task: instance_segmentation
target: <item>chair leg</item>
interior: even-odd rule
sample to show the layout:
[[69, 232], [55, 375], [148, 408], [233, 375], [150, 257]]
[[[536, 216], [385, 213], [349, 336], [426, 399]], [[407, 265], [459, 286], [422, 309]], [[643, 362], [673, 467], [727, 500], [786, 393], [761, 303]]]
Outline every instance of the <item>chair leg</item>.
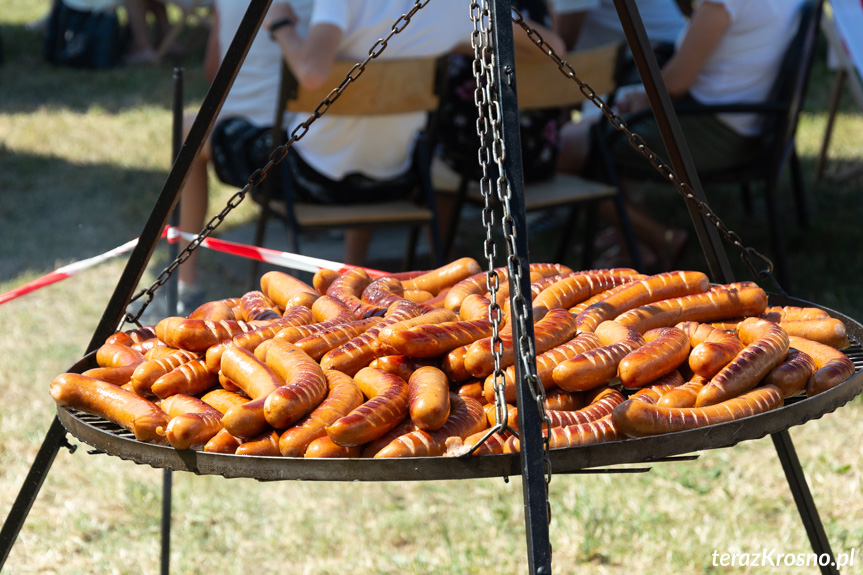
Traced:
[[583, 235], [582, 269], [586, 270], [592, 267], [594, 260], [594, 256], [595, 240], [598, 228], [597, 224], [598, 220], [598, 202], [591, 202], [584, 208], [585, 216], [585, 221]]
[[416, 249], [421, 228], [420, 226], [412, 226], [409, 230], [408, 240], [405, 253], [403, 258], [402, 267], [403, 271], [408, 271], [413, 270], [416, 262]]
[[777, 184], [777, 178], [773, 178], [765, 185], [765, 198], [772, 253], [772, 258], [774, 265], [774, 275], [782, 288], [787, 292], [791, 293], [791, 287], [785, 242], [780, 220], [776, 198]]
[[[559, 232], [560, 238], [557, 247], [554, 262], [563, 263], [568, 249], [571, 243], [572, 233], [575, 227], [579, 209], [579, 205], [571, 205], [568, 213], [565, 224]], [[583, 249], [588, 251], [588, 239], [586, 234], [584, 240], [585, 244]]]
[[747, 182], [741, 182], [741, 199], [744, 207], [744, 211], [747, 215], [751, 215], [753, 212], [753, 206], [751, 188]]
[[796, 147], [792, 146], [789, 161], [792, 183], [792, 188], [795, 198], [795, 203], [797, 211], [798, 223], [802, 228], [807, 229], [810, 223], [808, 205], [807, 199], [805, 191], [801, 165], [799, 157], [796, 151]]

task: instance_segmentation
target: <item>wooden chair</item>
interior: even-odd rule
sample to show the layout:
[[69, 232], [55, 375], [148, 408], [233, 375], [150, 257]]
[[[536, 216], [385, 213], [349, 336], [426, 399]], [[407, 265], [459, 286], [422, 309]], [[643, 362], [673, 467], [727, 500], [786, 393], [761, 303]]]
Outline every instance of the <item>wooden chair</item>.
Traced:
[[[431, 146], [435, 114], [439, 101], [437, 90], [439, 73], [442, 69], [438, 58], [407, 58], [388, 60], [375, 60], [368, 64], [360, 77], [353, 81], [331, 106], [326, 114], [343, 115], [373, 115], [424, 112], [429, 114], [428, 125], [417, 141], [409, 174], [418, 189], [417, 202], [409, 199], [368, 204], [332, 205], [311, 204], [295, 201], [288, 187], [279, 184], [264, 186], [263, 193], [251, 195], [262, 207], [254, 240], [256, 246], [262, 244], [268, 219], [277, 215], [287, 227], [293, 252], [300, 253], [299, 234], [310, 230], [355, 228], [360, 227], [404, 227], [410, 230], [403, 262], [404, 269], [413, 269], [420, 229], [428, 227], [432, 261], [435, 266], [443, 263], [440, 235], [430, 179]], [[328, 81], [319, 90], [308, 90], [299, 86], [286, 66], [282, 72], [282, 92], [273, 131], [275, 143], [282, 139], [282, 109], [297, 113], [304, 119], [317, 110], [328, 94], [344, 80], [354, 62], [337, 62]], [[313, 122], [309, 129], [309, 137], [313, 137], [315, 127]]]
[[[524, 199], [526, 212], [555, 209], [567, 209], [567, 221], [561, 229], [554, 260], [562, 263], [569, 248], [579, 212], [584, 210], [583, 245], [581, 267], [586, 270], [592, 263], [597, 220], [597, 205], [603, 201], [613, 200], [620, 218], [626, 245], [636, 268], [643, 268], [640, 256], [619, 189], [611, 184], [562, 173], [555, 173], [549, 179], [525, 184]], [[550, 59], [546, 62], [516, 63], [517, 98], [520, 110], [546, 109], [551, 108], [571, 109], [584, 102], [585, 98], [577, 83], [565, 77]], [[472, 174], [472, 166], [468, 165], [462, 173], [458, 173], [442, 161], [438, 160], [433, 163], [432, 180], [436, 193], [451, 200], [453, 204], [445, 233], [444, 252], [449, 256], [454, 244], [463, 208], [467, 204], [482, 206], [484, 202], [479, 185]], [[593, 49], [569, 53], [562, 58], [570, 63], [580, 78], [591, 86], [597, 94], [613, 93], [617, 85], [616, 73], [622, 57], [623, 44], [615, 43]]]
[[[787, 48], [771, 91], [765, 102], [733, 102], [717, 105], [692, 105], [684, 103], [674, 106], [678, 115], [729, 113], [757, 113], [763, 116], [763, 129], [758, 148], [744, 164], [713, 172], [699, 171], [699, 177], [704, 186], [733, 184], [740, 185], [745, 210], [752, 212], [751, 183], [761, 184], [764, 194], [773, 260], [777, 279], [786, 290], [790, 289], [789, 267], [783, 229], [785, 221], [779, 214], [778, 194], [780, 181], [786, 166], [790, 169], [791, 185], [795, 200], [798, 223], [802, 227], [807, 227], [809, 214], [800, 161], [796, 149], [796, 129], [805, 98], [819, 31], [823, 0], [807, 0], [801, 5], [797, 30]], [[645, 161], [644, 169], [632, 170], [628, 169], [620, 174], [632, 177], [658, 177], [658, 173]], [[607, 138], [599, 136], [595, 141], [598, 145], [607, 145]], [[641, 119], [640, 115], [626, 120], [631, 124]], [[605, 170], [612, 173], [615, 169], [609, 165]], [[612, 133], [611, 138], [621, 137], [620, 133]]]

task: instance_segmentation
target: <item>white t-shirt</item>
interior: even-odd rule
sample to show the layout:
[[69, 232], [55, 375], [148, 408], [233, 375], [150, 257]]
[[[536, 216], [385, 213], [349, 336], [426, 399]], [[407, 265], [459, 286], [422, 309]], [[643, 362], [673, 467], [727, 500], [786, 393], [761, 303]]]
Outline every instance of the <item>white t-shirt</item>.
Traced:
[[[798, 8], [803, 0], [703, 0], [724, 5], [730, 15], [730, 24], [715, 50], [708, 58], [690, 90], [691, 95], [702, 104], [714, 104], [738, 101], [747, 102], [761, 102], [765, 100], [773, 84], [782, 58], [797, 28]], [[758, 115], [720, 114], [720, 118], [739, 133], [748, 136], [757, 135], [761, 129]]]
[[[416, 136], [427, 120], [424, 113], [397, 114], [371, 117], [340, 116], [327, 113], [312, 124], [307, 134], [293, 146], [311, 168], [337, 181], [352, 172], [360, 172], [375, 179], [388, 179], [404, 173], [409, 167]], [[323, 22], [337, 26], [344, 33], [336, 57], [341, 60], [363, 61], [376, 41], [386, 36], [400, 15], [407, 13], [415, 4], [414, 0], [323, 0], [315, 2], [310, 27]], [[468, 4], [462, 0], [436, 0], [417, 12], [403, 31], [394, 35], [379, 58], [388, 59], [442, 55], [449, 52], [458, 44], [469, 42], [473, 26], [469, 16]], [[306, 119], [298, 115], [293, 126]]]
[[[584, 23], [574, 49], [588, 49], [617, 41], [625, 41], [625, 35], [621, 26], [619, 16], [612, 0], [551, 0], [551, 5], [556, 13], [564, 14], [570, 12], [587, 11]], [[646, 30], [649, 40], [656, 42], [676, 42], [686, 22], [675, 0], [636, 0], [637, 8]]]
[[[243, 117], [257, 126], [265, 127], [273, 125], [276, 111], [282, 61], [282, 55], [278, 44], [273, 41], [265, 29], [261, 27], [251, 45], [239, 71], [220, 111], [220, 118]], [[215, 7], [218, 12], [220, 61], [223, 60], [249, 5], [248, 0], [215, 0]], [[300, 34], [306, 34], [312, 8], [313, 0], [290, 0], [298, 19], [297, 28]], [[286, 2], [289, 0], [273, 0], [273, 4]]]

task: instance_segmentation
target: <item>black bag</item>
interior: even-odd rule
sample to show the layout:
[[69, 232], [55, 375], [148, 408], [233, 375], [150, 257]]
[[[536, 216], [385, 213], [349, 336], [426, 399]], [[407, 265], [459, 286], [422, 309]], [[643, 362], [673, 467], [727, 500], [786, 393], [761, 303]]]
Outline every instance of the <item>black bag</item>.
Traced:
[[62, 0], [55, 3], [48, 22], [45, 35], [44, 57], [47, 62], [61, 66], [100, 69], [112, 67], [118, 63], [121, 51], [121, 41], [120, 24], [116, 11], [81, 11], [65, 5]]

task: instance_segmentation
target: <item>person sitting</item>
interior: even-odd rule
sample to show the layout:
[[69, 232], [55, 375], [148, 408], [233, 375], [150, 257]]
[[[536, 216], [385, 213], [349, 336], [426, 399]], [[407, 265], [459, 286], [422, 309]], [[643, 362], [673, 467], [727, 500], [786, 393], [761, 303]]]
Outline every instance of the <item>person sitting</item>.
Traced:
[[[779, 67], [779, 63], [794, 33], [797, 10], [802, 0], [765, 0], [757, 3], [744, 0], [705, 0], [694, 9], [688, 26], [670, 60], [662, 69], [662, 78], [672, 100], [708, 104], [738, 101], [760, 102], [766, 99]], [[752, 114], [702, 114], [679, 117], [682, 130], [697, 170], [714, 170], [733, 165], [747, 158], [756, 144], [759, 133], [759, 116]], [[669, 229], [628, 198], [630, 216], [635, 234], [645, 251], [654, 255], [660, 269], [670, 269], [686, 243], [687, 231]], [[558, 159], [558, 170], [583, 175], [597, 163], [592, 155], [590, 129], [597, 118], [566, 124], [561, 132], [562, 144]], [[645, 157], [631, 146], [627, 138], [617, 138], [610, 147], [613, 161], [617, 168], [648, 166]], [[656, 121], [651, 114], [628, 128], [643, 138], [648, 148], [661, 155], [664, 149]], [[644, 88], [636, 88], [617, 98], [617, 111], [625, 117], [649, 107]], [[611, 205], [604, 205], [600, 212], [607, 220], [615, 221]]]
[[[179, 227], [184, 232], [198, 234], [204, 226], [209, 204], [209, 166], [221, 182], [240, 188], [244, 187], [253, 171], [266, 164], [272, 147], [271, 136], [274, 110], [278, 99], [281, 52], [275, 41], [262, 29], [252, 42], [211, 131], [191, 167], [181, 192]], [[211, 83], [250, 3], [236, 0], [214, 0], [212, 25], [205, 52], [204, 73]], [[199, 252], [195, 250], [178, 270], [179, 312], [192, 311], [204, 298], [198, 279]], [[298, 30], [306, 31], [311, 14], [312, 0], [291, 0]], [[184, 116], [184, 131], [188, 133], [197, 115], [192, 113]], [[271, 9], [288, 0], [273, 0]], [[185, 247], [189, 242], [183, 241], [180, 246]]]
[[[347, 204], [393, 200], [406, 195], [406, 189], [391, 185], [389, 194], [381, 193], [382, 185], [406, 174], [410, 166], [415, 141], [426, 123], [426, 114], [421, 112], [378, 116], [341, 116], [329, 113], [317, 119], [307, 134], [291, 146], [284, 161], [286, 180], [304, 184], [293, 188], [294, 196], [303, 202]], [[314, 3], [308, 34], [304, 36], [293, 24], [297, 17], [289, 3], [272, 7], [263, 23], [278, 43], [287, 65], [300, 85], [309, 88], [319, 87], [326, 81], [336, 60], [363, 61], [378, 40], [387, 36], [398, 17], [409, 12], [415, 5], [414, 0], [319, 0]], [[387, 48], [377, 57], [384, 59], [445, 55], [459, 45], [469, 43], [473, 25], [463, 2], [459, 0], [438, 0], [416, 13], [400, 32], [392, 37]], [[363, 266], [372, 232], [366, 228], [345, 230], [343, 263]], [[305, 118], [291, 122], [290, 132]]]

